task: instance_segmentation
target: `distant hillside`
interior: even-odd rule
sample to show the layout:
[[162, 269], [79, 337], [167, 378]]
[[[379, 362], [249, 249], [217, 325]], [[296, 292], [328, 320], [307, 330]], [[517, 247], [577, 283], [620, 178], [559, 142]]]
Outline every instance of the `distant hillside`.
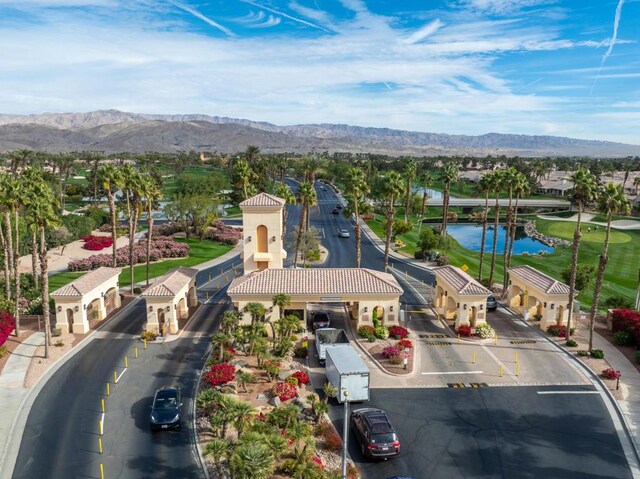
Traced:
[[285, 126], [247, 120], [196, 114], [188, 115], [165, 115], [128, 113], [115, 110], [105, 110], [85, 113], [46, 113], [35, 115], [0, 115], [0, 152], [21, 148], [52, 151], [98, 150], [108, 152], [141, 152], [148, 151], [171, 152], [183, 150], [214, 151], [221, 153], [232, 153], [243, 150], [249, 145], [254, 145], [268, 153], [291, 152], [304, 153], [314, 149], [318, 151], [362, 153], [367, 152], [395, 155], [459, 155], [478, 156], [493, 155], [548, 156], [578, 156], [611, 157], [640, 156], [640, 146], [610, 142], [581, 140], [563, 137], [518, 135], [490, 133], [478, 136], [438, 134], [334, 124], [316, 124]]

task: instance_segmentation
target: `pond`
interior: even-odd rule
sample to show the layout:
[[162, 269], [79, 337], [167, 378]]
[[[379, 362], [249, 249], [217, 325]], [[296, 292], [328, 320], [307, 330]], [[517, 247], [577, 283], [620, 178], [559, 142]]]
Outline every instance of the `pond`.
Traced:
[[[481, 248], [482, 230], [482, 225], [468, 224], [456, 224], [447, 227], [448, 234], [454, 238], [463, 247], [472, 251], [479, 252]], [[547, 246], [540, 242], [525, 235], [523, 227], [518, 227], [516, 231], [515, 242], [513, 248], [513, 255], [520, 255], [524, 253], [533, 254], [537, 254], [541, 252], [550, 253], [554, 253], [554, 248]], [[496, 250], [498, 254], [503, 254], [504, 250], [506, 227], [500, 224], [498, 233], [497, 248]], [[494, 228], [492, 224], [487, 230], [485, 244], [485, 252], [491, 252], [493, 246]]]
[[[427, 188], [426, 191], [430, 199], [443, 199], [443, 194], [442, 192]], [[419, 187], [417, 188], [412, 188], [412, 193], [414, 194], [418, 194], [422, 196], [425, 190], [425, 188]], [[455, 197], [450, 195], [450, 199], [455, 199]]]

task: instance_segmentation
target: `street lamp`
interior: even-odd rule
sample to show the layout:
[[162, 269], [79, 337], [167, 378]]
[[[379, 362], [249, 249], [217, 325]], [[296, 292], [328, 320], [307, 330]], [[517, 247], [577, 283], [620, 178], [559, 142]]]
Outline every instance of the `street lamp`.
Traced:
[[344, 414], [343, 437], [342, 460], [342, 479], [347, 479], [347, 455], [348, 433], [349, 428], [348, 425], [348, 416], [349, 412], [348, 399], [349, 394], [348, 391], [344, 391], [343, 395], [344, 397]]

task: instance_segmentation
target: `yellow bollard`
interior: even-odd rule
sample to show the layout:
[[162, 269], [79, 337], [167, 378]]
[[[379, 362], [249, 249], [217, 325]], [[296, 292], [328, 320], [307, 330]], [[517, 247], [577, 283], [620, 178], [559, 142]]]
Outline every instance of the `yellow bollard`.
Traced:
[[146, 351], [147, 347], [147, 341], [148, 340], [144, 339], [144, 348]]
[[499, 370], [499, 376], [502, 377], [503, 377], [503, 365], [500, 365]]
[[102, 436], [103, 434], [103, 421], [101, 420], [99, 420], [99, 435]]
[[138, 348], [136, 347], [134, 347], [134, 357], [137, 358], [138, 358]]
[[108, 381], [106, 384], [106, 395], [109, 396], [110, 396], [110, 384]]
[[405, 279], [408, 279], [408, 273], [405, 269]]
[[98, 441], [99, 447], [99, 453], [102, 454], [103, 454], [102, 441], [103, 440], [99, 437]]
[[209, 297], [209, 291], [206, 291], [206, 298], [208, 301]]
[[226, 274], [225, 279], [228, 283], [229, 280], [229, 276], [230, 275]]
[[103, 398], [101, 401], [102, 411], [102, 413], [105, 413], [105, 402]]
[[114, 370], [114, 384], [117, 384], [117, 372], [118, 371]]
[[515, 352], [514, 355], [514, 362], [517, 363], [518, 363], [518, 352]]
[[103, 479], [104, 479], [104, 468], [102, 462], [100, 465], [100, 478]]
[[515, 375], [518, 376], [519, 376], [520, 370], [520, 365], [518, 362], [516, 365], [516, 371]]
[[457, 337], [457, 342], [460, 343], [460, 334], [458, 334]]
[[125, 356], [124, 358], [125, 368], [128, 368], [128, 358]]
[[224, 271], [223, 272], [223, 268], [221, 268], [220, 271], [220, 275], [222, 275]]
[[211, 274], [209, 274], [208, 277], [208, 281], [211, 281]]
[[494, 335], [494, 344], [497, 345], [498, 340], [498, 336], [496, 332]]
[[475, 364], [476, 362], [476, 354], [477, 353], [473, 352], [472, 357], [472, 364]]

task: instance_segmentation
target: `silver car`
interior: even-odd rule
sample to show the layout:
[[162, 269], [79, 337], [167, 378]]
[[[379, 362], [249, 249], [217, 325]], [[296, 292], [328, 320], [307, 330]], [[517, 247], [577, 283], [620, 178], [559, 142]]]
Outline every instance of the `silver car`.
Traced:
[[349, 231], [345, 229], [341, 229], [339, 232], [339, 237], [344, 238], [349, 238], [350, 236], [350, 235]]

